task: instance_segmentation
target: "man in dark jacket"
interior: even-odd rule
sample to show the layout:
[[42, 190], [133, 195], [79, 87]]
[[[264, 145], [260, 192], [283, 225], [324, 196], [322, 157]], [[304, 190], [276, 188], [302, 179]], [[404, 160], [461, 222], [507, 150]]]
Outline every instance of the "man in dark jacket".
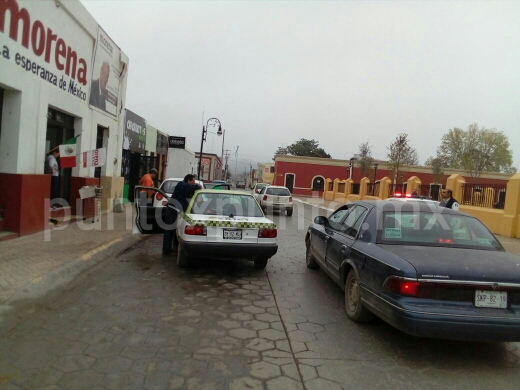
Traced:
[[187, 209], [189, 202], [195, 191], [201, 189], [201, 186], [195, 183], [195, 178], [192, 174], [185, 175], [184, 181], [179, 182], [175, 188], [173, 193], [166, 206], [164, 212], [165, 212], [164, 219], [166, 226], [164, 230], [163, 241], [163, 254], [166, 255], [170, 254], [172, 250], [172, 243], [175, 237], [176, 220], [179, 212], [183, 212]]
[[452, 190], [448, 189], [444, 189], [443, 191], [442, 189], [442, 196], [443, 200], [440, 202], [440, 206], [448, 208], [459, 211], [459, 204], [456, 199], [455, 200], [452, 196]]

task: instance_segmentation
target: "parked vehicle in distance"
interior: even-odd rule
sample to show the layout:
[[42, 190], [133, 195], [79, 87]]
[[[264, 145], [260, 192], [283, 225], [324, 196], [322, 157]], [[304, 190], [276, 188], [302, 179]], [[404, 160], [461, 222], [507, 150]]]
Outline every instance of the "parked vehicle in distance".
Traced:
[[[177, 251], [177, 266], [182, 267], [188, 266], [193, 258], [230, 259], [246, 259], [254, 262], [255, 267], [259, 269], [265, 269], [269, 259], [277, 253], [277, 227], [270, 219], [266, 218], [258, 204], [252, 195], [239, 191], [200, 190], [195, 193], [186, 210], [179, 219], [176, 231], [178, 244]], [[162, 214], [155, 211], [156, 207], [147, 205], [141, 206], [138, 197], [135, 204], [136, 210], [135, 226], [142, 234], [157, 234], [163, 232], [157, 216]], [[141, 186], [135, 186], [135, 194], [139, 193]], [[155, 189], [156, 194], [161, 190]]]
[[205, 189], [226, 190], [231, 190], [231, 185], [226, 183], [219, 183], [213, 182], [211, 183], [205, 183]]
[[[180, 181], [183, 181], [183, 178], [168, 178], [163, 181], [160, 186], [159, 189], [169, 197], [171, 197], [176, 186]], [[155, 192], [152, 197], [153, 201], [153, 207], [163, 207], [163, 201], [167, 201], [164, 196], [164, 195], [159, 192]], [[203, 190], [205, 187], [204, 181], [196, 180], [196, 184], [200, 184]]]
[[237, 189], [241, 188], [244, 189], [246, 188], [246, 184], [245, 181], [237, 181], [236, 183], [236, 187]]
[[253, 189], [254, 193], [255, 194], [259, 194], [261, 191], [261, 189], [267, 186], [269, 186], [269, 184], [263, 183], [256, 183]]
[[520, 341], [520, 257], [507, 253], [497, 239], [481, 221], [474, 217], [454, 210], [430, 205], [429, 201], [357, 201], [339, 207], [329, 218], [318, 216], [308, 230], [305, 238], [307, 267], [313, 269], [322, 268], [344, 291], [347, 317], [356, 322], [367, 322], [375, 315], [400, 330], [413, 336], [460, 340], [487, 341]]
[[282, 211], [287, 213], [287, 216], [292, 216], [293, 212], [293, 202], [291, 194], [287, 187], [277, 186], [266, 186], [261, 189], [260, 193], [256, 196], [258, 202], [263, 210], [266, 211], [268, 210], [272, 212], [274, 210]]

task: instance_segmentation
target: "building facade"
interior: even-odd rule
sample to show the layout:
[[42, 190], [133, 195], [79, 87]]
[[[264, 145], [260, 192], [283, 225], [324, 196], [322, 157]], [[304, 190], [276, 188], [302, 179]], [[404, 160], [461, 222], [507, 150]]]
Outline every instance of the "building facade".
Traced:
[[[205, 182], [212, 182], [213, 180], [220, 179], [222, 174], [221, 171], [221, 159], [218, 155], [210, 153], [202, 153], [202, 157], [201, 162], [202, 162], [200, 175], [201, 179]], [[200, 152], [196, 152], [195, 156], [198, 162], [199, 160]]]
[[[371, 183], [376, 183], [383, 178], [387, 177], [394, 181], [393, 192], [407, 192], [406, 184], [408, 179], [413, 176], [418, 177], [423, 185], [445, 187], [448, 178], [454, 174], [467, 175], [463, 170], [451, 169], [445, 169], [443, 175], [436, 177], [431, 168], [420, 166], [402, 166], [394, 180], [394, 173], [384, 162], [378, 161], [367, 172], [362, 172], [359, 162], [355, 160], [345, 160], [311, 157], [305, 157], [282, 155], [276, 155], [274, 166], [274, 184], [288, 187], [293, 194], [305, 196], [322, 196], [326, 179], [343, 181], [349, 179], [358, 184], [366, 176]], [[497, 185], [495, 186], [505, 185], [512, 175], [499, 173], [483, 173], [478, 180], [479, 184]]]
[[[57, 0], [6, 0], [0, 2], [0, 108], [0, 187], [4, 190], [0, 202], [0, 228], [20, 235], [29, 234], [46, 228], [48, 224], [51, 177], [45, 173], [46, 154], [65, 141], [76, 140], [77, 167], [60, 169], [59, 189], [60, 197], [69, 204], [73, 212], [79, 199], [78, 189], [87, 184], [101, 184], [104, 188], [105, 205], [108, 197], [122, 197], [123, 183], [121, 175], [121, 152], [123, 140], [124, 108], [129, 60], [78, 0], [63, 1]], [[101, 148], [106, 152], [106, 163], [97, 169], [83, 159], [83, 153]]]

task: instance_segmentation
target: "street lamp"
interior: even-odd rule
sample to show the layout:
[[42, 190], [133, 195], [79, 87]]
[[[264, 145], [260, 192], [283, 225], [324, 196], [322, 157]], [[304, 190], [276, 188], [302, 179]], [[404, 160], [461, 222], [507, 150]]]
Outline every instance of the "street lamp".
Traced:
[[373, 188], [372, 195], [376, 194], [375, 193], [375, 187], [376, 177], [378, 165], [378, 163], [375, 163], [374, 166], [374, 173]]
[[201, 144], [199, 158], [199, 162], [198, 166], [197, 175], [198, 180], [202, 180], [200, 176], [201, 175], [202, 161], [203, 145], [206, 140], [207, 132], [208, 132], [207, 128], [209, 127], [209, 122], [213, 120], [212, 126], [215, 126], [217, 121], [219, 125], [217, 133], [218, 137], [219, 136], [223, 135], [220, 121], [216, 118], [209, 118], [207, 122], [206, 127], [203, 126], [202, 133]]
[[355, 158], [351, 158], [350, 161], [350, 165], [348, 166], [349, 170], [349, 179], [352, 179], [353, 173], [354, 162]]

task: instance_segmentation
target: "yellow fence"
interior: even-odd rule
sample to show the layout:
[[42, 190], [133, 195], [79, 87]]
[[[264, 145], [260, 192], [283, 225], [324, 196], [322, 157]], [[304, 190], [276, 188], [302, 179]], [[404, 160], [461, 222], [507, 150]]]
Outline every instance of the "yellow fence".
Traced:
[[[460, 204], [460, 211], [477, 217], [494, 233], [509, 237], [520, 238], [520, 172], [510, 178], [507, 185], [503, 209], [493, 209], [494, 189], [484, 187], [482, 192], [473, 194], [471, 205]], [[350, 202], [358, 200], [375, 200], [387, 199], [390, 195], [391, 179], [387, 177], [380, 180], [373, 188], [373, 195], [368, 192], [370, 181], [367, 177], [360, 180], [358, 193], [354, 194], [355, 184], [352, 179], [344, 180], [337, 179], [333, 180], [329, 178], [325, 180], [323, 196], [324, 200], [339, 202]], [[446, 188], [453, 190], [453, 197], [458, 200], [463, 198], [463, 189], [466, 182], [463, 176], [456, 174], [448, 177]], [[421, 181], [417, 176], [412, 176], [407, 181], [407, 193], [411, 194], [414, 189], [420, 189]]]

